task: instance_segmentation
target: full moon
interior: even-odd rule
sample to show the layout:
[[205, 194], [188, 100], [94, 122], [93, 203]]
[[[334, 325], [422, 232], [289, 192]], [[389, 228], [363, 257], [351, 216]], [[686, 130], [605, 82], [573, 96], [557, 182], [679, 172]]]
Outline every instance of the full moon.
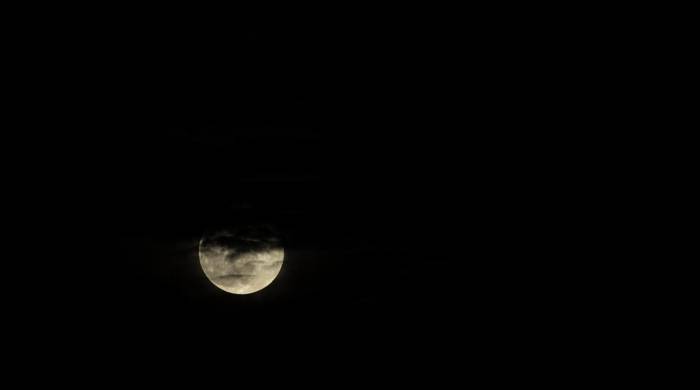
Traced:
[[247, 227], [238, 229], [223, 230], [210, 234], [205, 234], [201, 239], [199, 245], [199, 254], [200, 264], [207, 278], [218, 288], [232, 294], [250, 294], [261, 290], [268, 286], [277, 276], [281, 269], [284, 257], [284, 250], [278, 237], [269, 229], [265, 227]]

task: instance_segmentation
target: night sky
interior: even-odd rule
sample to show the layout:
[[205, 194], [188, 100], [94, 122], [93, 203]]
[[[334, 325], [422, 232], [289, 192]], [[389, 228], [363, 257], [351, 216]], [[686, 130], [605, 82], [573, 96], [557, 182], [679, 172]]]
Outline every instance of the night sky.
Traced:
[[[84, 62], [56, 66], [55, 75], [37, 82], [52, 91], [41, 97], [50, 103], [41, 120], [61, 124], [47, 129], [40, 148], [25, 158], [43, 157], [34, 174], [21, 179], [38, 189], [29, 196], [38, 217], [25, 219], [30, 230], [40, 223], [55, 256], [46, 262], [61, 287], [32, 293], [30, 300], [50, 318], [62, 318], [69, 330], [89, 328], [108, 338], [113, 347], [125, 342], [135, 348], [152, 342], [220, 345], [206, 340], [208, 334], [222, 335], [248, 351], [268, 332], [283, 340], [296, 340], [298, 348], [359, 341], [365, 348], [390, 339], [397, 345], [450, 345], [465, 337], [480, 343], [523, 331], [547, 293], [540, 283], [558, 265], [538, 261], [558, 251], [540, 231], [539, 202], [555, 202], [561, 187], [545, 194], [538, 190], [547, 161], [532, 147], [543, 139], [527, 129], [545, 124], [533, 119], [535, 106], [521, 103], [534, 97], [525, 80], [507, 71], [510, 58], [495, 57], [496, 49], [475, 38], [462, 46], [448, 31], [400, 35], [390, 32], [322, 34], [313, 29], [213, 31], [209, 33], [229, 35], [228, 46], [181, 36], [171, 39], [134, 40], [125, 45], [119, 36], [97, 38]], [[230, 295], [216, 288], [204, 276], [197, 255], [197, 244], [204, 231], [239, 224], [273, 225], [284, 242], [285, 260], [279, 277], [268, 287], [253, 295]], [[62, 48], [55, 56], [62, 59], [84, 49]], [[468, 66], [457, 59], [471, 57]]]

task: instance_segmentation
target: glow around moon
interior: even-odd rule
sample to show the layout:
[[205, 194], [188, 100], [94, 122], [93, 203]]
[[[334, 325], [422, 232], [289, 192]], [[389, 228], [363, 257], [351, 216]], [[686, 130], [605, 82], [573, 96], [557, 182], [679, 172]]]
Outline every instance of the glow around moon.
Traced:
[[250, 294], [261, 290], [269, 285], [277, 276], [281, 269], [284, 257], [284, 251], [279, 239], [267, 228], [254, 227], [234, 230], [226, 230], [203, 236], [199, 245], [199, 254], [200, 264], [207, 278], [217, 287], [227, 292], [235, 294]]

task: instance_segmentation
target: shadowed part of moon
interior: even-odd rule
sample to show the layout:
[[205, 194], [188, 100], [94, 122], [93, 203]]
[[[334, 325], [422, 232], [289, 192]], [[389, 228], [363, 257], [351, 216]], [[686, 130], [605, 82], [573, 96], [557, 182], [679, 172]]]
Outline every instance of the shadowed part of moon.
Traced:
[[217, 287], [227, 292], [235, 294], [249, 294], [260, 290], [268, 286], [277, 276], [281, 269], [284, 257], [284, 251], [277, 237], [266, 231], [258, 229], [259, 230], [223, 231], [202, 237], [199, 246], [199, 254], [200, 264], [207, 278]]

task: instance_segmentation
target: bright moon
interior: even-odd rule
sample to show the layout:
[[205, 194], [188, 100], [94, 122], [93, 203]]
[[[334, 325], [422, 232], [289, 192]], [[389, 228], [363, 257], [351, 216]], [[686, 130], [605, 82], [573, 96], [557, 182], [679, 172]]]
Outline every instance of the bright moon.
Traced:
[[225, 230], [203, 236], [199, 244], [199, 254], [200, 264], [207, 278], [217, 287], [229, 293], [238, 294], [250, 294], [261, 290], [269, 285], [277, 276], [281, 269], [284, 257], [284, 251], [279, 239], [268, 228], [254, 227], [235, 230]]

